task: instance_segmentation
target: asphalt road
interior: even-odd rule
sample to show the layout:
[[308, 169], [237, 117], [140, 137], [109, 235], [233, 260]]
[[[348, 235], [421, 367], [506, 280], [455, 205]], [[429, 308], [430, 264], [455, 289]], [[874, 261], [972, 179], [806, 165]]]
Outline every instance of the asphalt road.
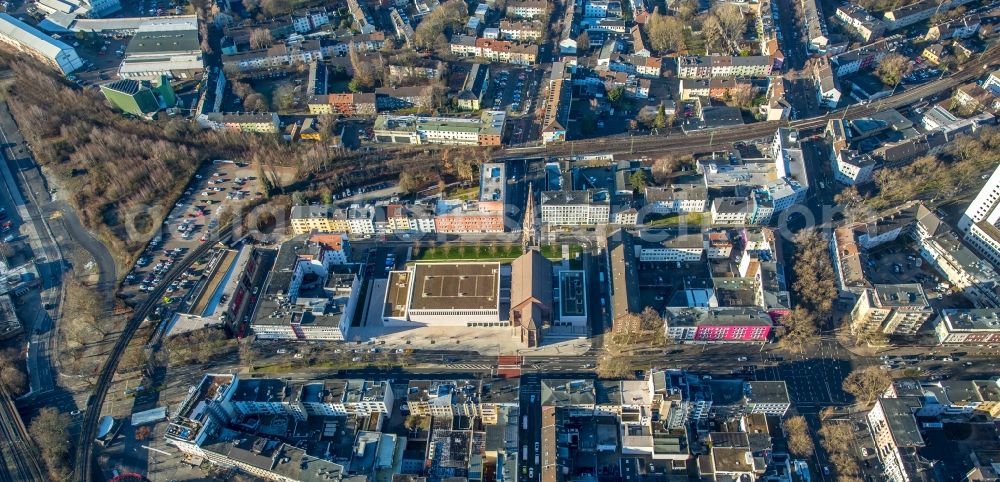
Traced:
[[[35, 320], [27, 329], [31, 330], [28, 358], [29, 379], [32, 392], [43, 392], [56, 386], [52, 356], [57, 342], [55, 319], [59, 319], [62, 276], [64, 268], [63, 254], [57, 241], [75, 243], [85, 249], [95, 260], [99, 275], [97, 290], [105, 295], [104, 302], [107, 309], [111, 309], [116, 281], [115, 263], [107, 249], [82, 226], [74, 210], [66, 202], [53, 200], [47, 184], [31, 154], [5, 102], [0, 102], [0, 139], [3, 143], [3, 155], [17, 189], [13, 189], [5, 182], [5, 194], [18, 208], [18, 213], [27, 223], [34, 234], [29, 237], [35, 256], [35, 261], [44, 290]], [[43, 309], [44, 304], [51, 306], [48, 310]]]

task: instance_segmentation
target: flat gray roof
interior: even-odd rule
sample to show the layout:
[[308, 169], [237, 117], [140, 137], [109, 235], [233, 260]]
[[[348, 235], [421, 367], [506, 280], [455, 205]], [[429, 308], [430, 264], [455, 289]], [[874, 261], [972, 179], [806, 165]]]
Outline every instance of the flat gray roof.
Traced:
[[882, 398], [878, 400], [882, 406], [889, 429], [898, 446], [903, 447], [923, 446], [924, 442], [920, 434], [916, 420], [913, 414], [913, 410], [921, 407], [921, 402], [915, 397], [903, 397], [899, 398]]
[[754, 403], [789, 403], [790, 401], [785, 381], [753, 381], [748, 383], [749, 390], [748, 395], [749, 400]]
[[582, 316], [586, 315], [586, 296], [585, 275], [585, 271], [562, 271], [559, 275], [560, 301], [560, 311], [562, 315], [575, 316]]
[[386, 295], [383, 316], [397, 318], [405, 317], [408, 296], [410, 289], [411, 272], [407, 271], [394, 271], [390, 273], [386, 290]]
[[498, 292], [500, 263], [451, 263], [447, 264], [417, 263], [414, 269], [412, 294], [410, 305], [410, 310], [477, 310], [498, 308]]
[[197, 31], [189, 30], [176, 30], [174, 31], [156, 31], [140, 32], [135, 35], [129, 43], [126, 51], [126, 55], [137, 54], [201, 51]]

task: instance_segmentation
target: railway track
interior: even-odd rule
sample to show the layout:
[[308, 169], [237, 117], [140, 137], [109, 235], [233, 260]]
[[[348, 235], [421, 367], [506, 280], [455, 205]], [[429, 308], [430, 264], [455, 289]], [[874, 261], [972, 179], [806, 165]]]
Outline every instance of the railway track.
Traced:
[[[567, 155], [574, 153], [630, 153], [637, 154], [676, 151], [701, 152], [742, 140], [766, 136], [781, 127], [792, 127], [804, 130], [822, 128], [830, 119], [839, 118], [853, 119], [869, 115], [881, 109], [897, 107], [912, 103], [919, 98], [934, 95], [983, 74], [985, 66], [994, 64], [1000, 56], [1000, 49], [995, 47], [981, 55], [979, 60], [952, 75], [863, 106], [854, 106], [822, 116], [792, 121], [769, 121], [737, 127], [704, 131], [687, 135], [638, 137], [618, 136], [527, 148], [505, 149], [497, 152], [496, 157], [507, 158], [514, 156], [544, 155], [548, 156]], [[198, 258], [210, 250], [213, 245], [206, 243], [195, 250], [181, 263], [173, 268], [161, 283], [134, 313], [105, 363], [93, 393], [88, 401], [76, 454], [74, 480], [91, 481], [93, 474], [93, 445], [102, 406], [121, 356], [144, 319], [159, 302], [167, 286]], [[232, 233], [232, 225], [220, 230], [217, 239], [224, 239]], [[5, 420], [0, 427], [6, 437], [10, 428]], [[18, 457], [16, 464], [19, 468], [25, 461]], [[31, 471], [29, 467], [17, 470]], [[5, 462], [8, 454], [4, 451]]]
[[968, 62], [965, 67], [951, 75], [863, 105], [855, 105], [821, 116], [804, 119], [760, 122], [737, 127], [723, 128], [686, 134], [678, 133], [667, 136], [637, 136], [619, 135], [593, 139], [588, 139], [544, 146], [505, 149], [497, 152], [497, 157], [504, 158], [521, 157], [534, 155], [555, 156], [564, 156], [576, 153], [643, 154], [674, 151], [692, 153], [710, 151], [736, 141], [769, 136], [779, 127], [790, 127], [802, 130], [823, 129], [829, 120], [838, 118], [855, 119], [868, 116], [885, 109], [902, 107], [913, 104], [919, 99], [935, 95], [980, 76], [988, 71], [982, 67], [992, 65], [1000, 60], [1000, 47], [993, 47], [977, 60]]
[[6, 389], [0, 386], [0, 440], [3, 463], [0, 472], [0, 481], [45, 481], [43, 470], [26, 429], [13, 401]]
[[228, 225], [219, 229], [213, 242], [207, 242], [201, 245], [170, 270], [161, 282], [147, 297], [130, 318], [104, 364], [93, 393], [88, 400], [84, 418], [81, 425], [80, 437], [77, 441], [73, 480], [84, 482], [92, 480], [93, 475], [93, 447], [104, 400], [109, 390], [120, 359], [132, 338], [146, 317], [160, 302], [168, 285], [182, 274], [191, 264], [216, 246], [217, 242], [227, 239], [232, 234], [233, 226]]

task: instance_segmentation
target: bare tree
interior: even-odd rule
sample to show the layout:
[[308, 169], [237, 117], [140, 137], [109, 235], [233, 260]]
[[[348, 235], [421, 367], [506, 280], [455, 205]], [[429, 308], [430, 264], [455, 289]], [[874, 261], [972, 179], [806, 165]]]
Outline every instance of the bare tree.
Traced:
[[589, 51], [591, 46], [588, 32], [584, 31], [578, 36], [576, 40], [577, 44], [577, 52], [583, 53]]
[[672, 174], [677, 171], [683, 161], [678, 157], [672, 154], [665, 154], [664, 156], [656, 159], [651, 166], [651, 170], [654, 180], [660, 184], [664, 184], [668, 182]]
[[713, 53], [722, 51], [725, 44], [724, 30], [717, 16], [709, 13], [702, 22], [701, 35], [705, 44], [706, 53]]
[[878, 65], [876, 71], [880, 78], [886, 85], [895, 86], [901, 82], [903, 78], [907, 76], [912, 69], [908, 58], [900, 54], [892, 53], [882, 58]]
[[860, 368], [853, 370], [843, 381], [843, 390], [853, 395], [860, 401], [867, 403], [872, 402], [888, 388], [892, 382], [891, 377], [883, 370], [876, 366], [867, 366], [869, 367]]
[[817, 230], [811, 229], [801, 231], [795, 236], [796, 251], [794, 267], [797, 279], [793, 286], [803, 303], [818, 317], [825, 317], [830, 313], [838, 293], [827, 241]]
[[816, 341], [816, 337], [818, 330], [814, 316], [808, 310], [801, 306], [798, 306], [779, 318], [779, 322], [785, 329], [784, 333], [778, 341], [778, 345], [783, 348], [795, 351], [800, 351], [805, 347], [813, 345]]
[[269, 107], [263, 95], [255, 92], [243, 99], [243, 106], [246, 111], [255, 112], [265, 112], [269, 111]]
[[752, 107], [755, 97], [756, 99], [757, 91], [749, 82], [739, 82], [734, 88], [730, 89], [728, 94], [734, 106], [746, 109]]
[[814, 451], [814, 445], [806, 419], [802, 416], [793, 416], [783, 421], [783, 429], [788, 440], [788, 447], [790, 452], [797, 457], [802, 458], [807, 458], [811, 457]]
[[274, 40], [271, 31], [266, 28], [255, 28], [250, 32], [249, 42], [252, 49], [263, 49], [272, 46]]
[[645, 25], [650, 44], [653, 49], [661, 53], [672, 51], [680, 51], [685, 49], [685, 39], [684, 35], [685, 25], [679, 18], [662, 15], [655, 11]]
[[824, 422], [819, 431], [821, 439], [821, 444], [828, 454], [828, 458], [834, 467], [838, 482], [861, 482], [860, 468], [854, 455], [856, 450], [854, 437], [851, 424], [828, 422]]
[[713, 13], [717, 18], [722, 29], [722, 33], [729, 44], [735, 46], [738, 40], [742, 38], [747, 26], [747, 19], [740, 7], [732, 3], [722, 3], [715, 8]]
[[0, 352], [0, 382], [8, 392], [15, 396], [18, 396], [24, 393], [27, 387], [27, 378], [19, 365], [20, 353], [14, 347]]
[[68, 414], [61, 413], [55, 408], [47, 407], [42, 409], [32, 421], [29, 427], [30, 435], [38, 447], [45, 463], [51, 480], [70, 480], [71, 470], [68, 465], [70, 447], [67, 438], [70, 419]]

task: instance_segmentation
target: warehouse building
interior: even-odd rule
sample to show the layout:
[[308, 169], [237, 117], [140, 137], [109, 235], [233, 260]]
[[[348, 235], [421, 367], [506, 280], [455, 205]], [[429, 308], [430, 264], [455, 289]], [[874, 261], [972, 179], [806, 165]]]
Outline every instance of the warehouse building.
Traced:
[[0, 13], [0, 42], [7, 44], [22, 53], [29, 55], [67, 75], [83, 66], [83, 61], [77, 53], [74, 48], [61, 41], [56, 40], [33, 27], [5, 13]]

